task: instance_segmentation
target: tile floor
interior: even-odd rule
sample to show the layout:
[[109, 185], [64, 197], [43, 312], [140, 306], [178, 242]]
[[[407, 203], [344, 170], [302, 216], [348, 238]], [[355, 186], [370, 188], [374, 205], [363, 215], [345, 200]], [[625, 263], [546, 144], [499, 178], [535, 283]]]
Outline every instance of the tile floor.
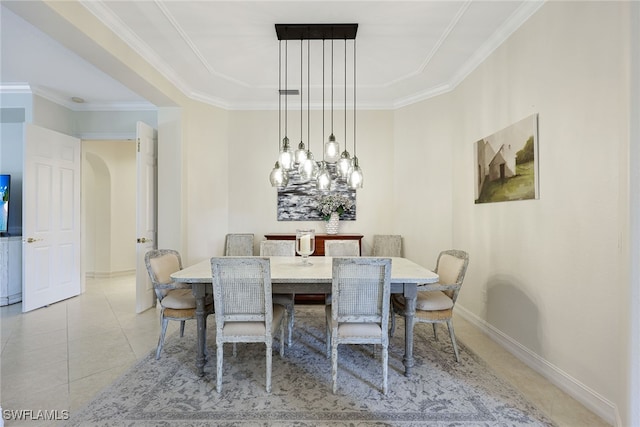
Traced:
[[[21, 313], [21, 304], [0, 307], [0, 405], [5, 409], [46, 410], [73, 411], [88, 401], [99, 391], [111, 383], [136, 361], [156, 348], [159, 331], [159, 315], [157, 308], [135, 315], [135, 277], [129, 276], [109, 279], [88, 279], [85, 294], [26, 314]], [[463, 342], [487, 362], [489, 366], [510, 382], [560, 426], [607, 426], [608, 424], [516, 359], [459, 316], [455, 321], [457, 335]], [[6, 421], [5, 426], [35, 426], [42, 427], [56, 424], [43, 421]], [[177, 322], [171, 322], [167, 336], [177, 330]]]

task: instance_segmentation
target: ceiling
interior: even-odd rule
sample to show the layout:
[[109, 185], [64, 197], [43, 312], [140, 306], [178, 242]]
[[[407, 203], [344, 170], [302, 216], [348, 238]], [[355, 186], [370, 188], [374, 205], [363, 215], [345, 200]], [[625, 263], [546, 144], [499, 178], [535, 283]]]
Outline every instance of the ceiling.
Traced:
[[[297, 23], [357, 23], [357, 108], [388, 109], [410, 104], [451, 90], [542, 5], [542, 1], [268, 1], [147, 1], [94, 1], [79, 2], [151, 64], [188, 97], [228, 109], [278, 108], [278, 44], [274, 24]], [[48, 19], [46, 33], [31, 24], [38, 12], [24, 13], [18, 2], [3, 1], [1, 9], [1, 57], [0, 82], [2, 91], [20, 90], [28, 85], [32, 91], [73, 109], [144, 108], [152, 104], [135, 91], [134, 77], [111, 69], [98, 57], [105, 52], [93, 52], [90, 60], [82, 58], [64, 36], [66, 29]], [[311, 42], [311, 75], [309, 83], [305, 75], [303, 91], [305, 104], [308, 84], [311, 107], [320, 107], [322, 100], [322, 41]], [[338, 40], [333, 43], [333, 68], [336, 105], [344, 103], [344, 78], [345, 41]], [[300, 42], [291, 40], [288, 44], [288, 87], [298, 89], [300, 85]], [[353, 60], [353, 45], [350, 40], [347, 44], [347, 103], [352, 104]], [[332, 43], [328, 40], [325, 44], [325, 93], [329, 103]], [[71, 97], [84, 98], [85, 104], [73, 104]], [[298, 104], [301, 98], [288, 97]]]

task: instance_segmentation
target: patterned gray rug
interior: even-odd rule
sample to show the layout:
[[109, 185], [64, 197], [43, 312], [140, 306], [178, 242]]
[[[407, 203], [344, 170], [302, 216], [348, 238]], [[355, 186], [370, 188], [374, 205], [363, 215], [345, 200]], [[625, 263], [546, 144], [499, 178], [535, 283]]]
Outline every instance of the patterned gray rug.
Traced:
[[231, 353], [231, 346], [225, 349], [223, 391], [219, 395], [215, 389], [215, 334], [214, 317], [209, 317], [208, 342], [209, 361], [203, 378], [197, 377], [195, 365], [195, 322], [189, 322], [183, 338], [176, 335], [168, 337], [160, 360], [156, 361], [152, 352], [65, 422], [65, 426], [342, 426], [388, 425], [415, 426], [549, 426], [555, 425], [520, 395], [515, 389], [495, 376], [480, 359], [459, 343], [461, 362], [456, 364], [446, 328], [438, 329], [439, 340], [434, 342], [431, 326], [419, 325], [415, 330], [415, 350], [416, 363], [411, 379], [403, 375], [404, 323], [400, 321], [395, 336], [391, 341], [389, 359], [389, 393], [385, 397], [381, 391], [380, 349], [374, 355], [372, 346], [340, 346], [339, 353], [338, 392], [334, 395], [331, 390], [331, 362], [325, 356], [324, 317], [322, 306], [297, 306], [293, 347], [286, 348], [284, 359], [277, 354], [279, 343], [274, 343], [272, 393], [267, 395], [265, 388], [264, 345], [240, 344], [235, 359]]

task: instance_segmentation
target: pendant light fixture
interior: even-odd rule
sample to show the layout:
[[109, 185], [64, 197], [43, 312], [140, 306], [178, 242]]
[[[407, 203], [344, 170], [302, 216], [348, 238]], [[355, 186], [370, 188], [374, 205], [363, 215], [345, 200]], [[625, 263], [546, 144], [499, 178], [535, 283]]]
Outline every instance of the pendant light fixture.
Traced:
[[310, 58], [311, 54], [310, 47], [310, 40], [307, 38], [307, 117], [307, 133], [308, 149], [305, 156], [305, 159], [300, 163], [298, 171], [302, 182], [308, 182], [317, 178], [319, 169], [317, 164], [311, 151], [310, 126]]
[[285, 100], [285, 134], [279, 156], [280, 165], [284, 170], [289, 171], [293, 169], [294, 163], [294, 153], [291, 148], [288, 136], [288, 97], [289, 93], [288, 88], [288, 40], [285, 40], [285, 88], [284, 92]]
[[[270, 176], [272, 186], [281, 187], [287, 186], [290, 172], [295, 166], [302, 183], [313, 181], [318, 190], [330, 190], [332, 182], [331, 168], [335, 167], [340, 178], [346, 180], [350, 188], [361, 188], [361, 171], [358, 165], [355, 150], [355, 40], [354, 43], [354, 158], [351, 158], [346, 148], [347, 124], [347, 39], [355, 39], [358, 24], [275, 24], [278, 41], [285, 40], [285, 50], [284, 71], [285, 89], [281, 91], [282, 83], [282, 42], [279, 46], [279, 96], [285, 96], [284, 111], [284, 138], [280, 141], [282, 126], [282, 103], [279, 97], [279, 158]], [[311, 149], [310, 126], [310, 40], [322, 41], [322, 124], [323, 158], [322, 162], [315, 162]], [[287, 40], [300, 40], [300, 97], [300, 142], [295, 153], [291, 148], [288, 136], [288, 47]], [[345, 71], [344, 89], [345, 93], [345, 149], [341, 154], [339, 144], [336, 140], [334, 130], [334, 40], [344, 39]], [[325, 49], [327, 40], [331, 40], [331, 130], [329, 138], [325, 142], [325, 99], [326, 91], [325, 84], [326, 58]], [[304, 129], [303, 110], [304, 40], [307, 41], [307, 147], [303, 139]], [[326, 163], [337, 164], [330, 166]]]
[[[287, 171], [281, 167], [280, 162], [276, 161], [275, 165], [269, 176], [272, 187], [286, 187], [289, 179]], [[282, 65], [281, 56], [281, 46], [283, 42], [279, 41], [279, 72], [278, 95], [278, 148], [280, 149], [281, 128], [282, 124], [281, 115], [281, 91], [282, 93], [281, 86], [282, 79], [281, 76], [281, 63]]]
[[344, 88], [344, 129], [345, 135], [344, 139], [345, 149], [341, 154], [340, 158], [337, 163], [337, 171], [340, 178], [347, 180], [347, 179], [352, 168], [352, 160], [348, 151], [347, 150], [347, 89], [346, 81], [347, 81], [347, 39], [344, 39], [344, 62], [345, 60], [344, 74], [345, 78], [344, 79], [345, 83]]
[[352, 162], [352, 167], [348, 174], [347, 183], [350, 188], [355, 189], [363, 188], [363, 174], [359, 164], [356, 152], [356, 42], [354, 38], [354, 45], [353, 49], [354, 53], [354, 62], [353, 66], [354, 72], [353, 83], [353, 104], [354, 102], [353, 108], [354, 148], [354, 156]]
[[324, 147], [324, 153], [325, 161], [329, 163], [335, 163], [338, 159], [340, 155], [340, 149], [339, 144], [336, 140], [334, 133], [334, 129], [333, 125], [334, 119], [334, 64], [334, 41], [332, 38], [331, 43], [331, 133]]
[[[316, 182], [316, 188], [319, 190], [329, 190], [331, 185], [331, 176], [327, 168], [327, 165], [325, 160], [326, 154], [326, 150], [323, 150], [323, 159], [320, 165]], [[325, 115], [325, 50], [325, 41], [323, 38], [323, 50], [322, 85], [323, 96], [322, 107], [322, 138], [324, 141], [324, 133], [325, 125], [324, 121]]]
[[298, 148], [295, 152], [294, 161], [295, 165], [299, 166], [307, 157], [307, 151], [305, 145], [303, 141], [303, 79], [303, 41], [304, 40], [300, 39], [300, 141], [298, 145]]

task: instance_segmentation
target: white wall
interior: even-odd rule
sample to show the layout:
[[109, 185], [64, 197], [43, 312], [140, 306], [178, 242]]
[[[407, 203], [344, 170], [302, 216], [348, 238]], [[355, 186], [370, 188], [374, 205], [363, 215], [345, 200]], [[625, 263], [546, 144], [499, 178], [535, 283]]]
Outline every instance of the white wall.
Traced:
[[396, 111], [394, 117], [394, 136], [393, 140], [395, 165], [393, 182], [394, 188], [392, 200], [394, 209], [393, 232], [404, 236], [404, 255], [427, 267], [434, 268], [438, 253], [453, 246], [452, 222], [454, 217], [452, 200], [453, 194], [453, 155], [454, 133], [459, 125], [457, 114], [455, 114], [451, 95], [437, 97], [427, 102], [420, 103]]
[[136, 151], [135, 140], [86, 140], [82, 142], [83, 160], [83, 196], [85, 207], [85, 264], [88, 274], [107, 276], [135, 271], [136, 265]]
[[[247, 232], [255, 234], [256, 254], [259, 242], [267, 232], [294, 232], [298, 228], [315, 228], [317, 233], [324, 233], [324, 221], [277, 221], [277, 190], [269, 184], [269, 175], [278, 156], [278, 111], [231, 111], [229, 115], [229, 168], [228, 172], [229, 222], [222, 232]], [[363, 252], [370, 252], [372, 234], [392, 232], [397, 210], [393, 203], [393, 182], [390, 178], [393, 174], [393, 114], [388, 111], [358, 111], [357, 153], [364, 176], [364, 189], [357, 191], [357, 221], [341, 221], [340, 232], [364, 234]], [[311, 149], [316, 160], [322, 160], [322, 142], [321, 111], [312, 111]], [[300, 139], [299, 119], [290, 121], [288, 135], [296, 149]], [[335, 134], [344, 150], [344, 130], [336, 125]], [[347, 149], [353, 156], [353, 145], [352, 134], [347, 133]], [[223, 238], [212, 249], [221, 255], [224, 242]], [[303, 138], [306, 144], [306, 112]], [[351, 128], [351, 120], [349, 116], [347, 128]], [[337, 110], [336, 117], [343, 117]]]
[[157, 111], [153, 110], [137, 110], [133, 111], [77, 111], [73, 113], [73, 125], [74, 135], [83, 139], [109, 139], [113, 140], [132, 139], [136, 137], [136, 123], [141, 120], [153, 128], [157, 128]]
[[158, 213], [157, 236], [158, 248], [178, 248], [183, 249], [184, 245], [183, 224], [184, 213], [183, 209], [176, 209], [176, 207], [183, 206], [185, 202], [182, 179], [184, 166], [182, 116], [182, 108], [159, 108], [157, 118], [158, 126], [157, 130], [158, 142], [158, 169], [157, 184], [158, 190], [157, 205]]
[[[412, 191], [403, 190], [401, 183], [396, 183], [404, 222], [414, 227], [413, 233], [403, 230], [408, 247], [407, 256], [415, 257], [416, 237], [432, 240], [441, 249], [449, 245], [470, 252], [470, 266], [458, 304], [468, 318], [486, 329], [610, 422], [614, 422], [625, 409], [625, 371], [619, 364], [626, 361], [628, 330], [624, 308], [628, 293], [627, 235], [628, 230], [627, 173], [629, 106], [629, 34], [628, 3], [606, 2], [549, 2], [451, 93], [396, 112], [396, 164], [415, 166], [425, 158], [430, 179], [415, 174], [418, 183], [424, 183], [426, 195], [441, 193], [442, 207], [429, 198], [416, 199]], [[539, 113], [539, 160], [540, 200], [474, 205], [474, 142], [534, 113]], [[413, 211], [428, 212], [441, 224], [445, 224], [450, 213], [450, 242], [427, 221], [421, 221], [408, 210], [415, 203]], [[399, 179], [409, 179], [409, 173], [396, 168]]]
[[37, 95], [33, 95], [33, 123], [39, 126], [68, 135], [75, 136], [74, 129], [73, 111], [63, 106]]
[[174, 229], [162, 231], [177, 234], [181, 239], [181, 250], [183, 261], [186, 265], [219, 254], [222, 247], [230, 216], [228, 201], [228, 179], [230, 169], [237, 166], [228, 157], [229, 136], [228, 131], [228, 112], [221, 109], [196, 102], [188, 102], [183, 106], [182, 136], [183, 140], [182, 157], [177, 159], [184, 174], [172, 177], [180, 182], [182, 196], [162, 193], [159, 197], [173, 197], [175, 201], [172, 210], [179, 209], [182, 222], [174, 225]]

